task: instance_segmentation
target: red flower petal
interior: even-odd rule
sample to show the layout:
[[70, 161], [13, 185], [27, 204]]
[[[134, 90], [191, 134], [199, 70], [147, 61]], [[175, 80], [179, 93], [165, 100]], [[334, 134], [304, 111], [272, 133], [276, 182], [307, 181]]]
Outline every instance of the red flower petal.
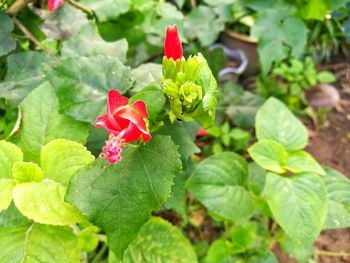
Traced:
[[169, 58], [173, 58], [174, 60], [181, 59], [182, 57], [182, 46], [180, 38], [178, 33], [178, 29], [176, 25], [172, 25], [174, 26], [169, 26], [167, 27], [165, 39], [164, 44], [164, 54], [169, 60]]
[[95, 124], [96, 127], [102, 128], [106, 129], [109, 133], [113, 133], [113, 134], [117, 135], [119, 134], [121, 130], [114, 126], [110, 123], [109, 118], [107, 114], [104, 114], [96, 119]]
[[145, 103], [142, 101], [136, 101], [134, 104], [129, 107], [124, 108], [119, 111], [118, 112], [118, 116], [131, 121], [133, 123], [144, 133], [148, 133], [148, 132], [144, 118], [147, 118], [148, 116]]
[[138, 140], [142, 134], [142, 133], [134, 123], [130, 122], [129, 127], [125, 130], [122, 131], [121, 135], [125, 142], [132, 142]]
[[48, 0], [48, 9], [50, 12], [56, 9], [62, 5], [64, 1], [62, 0]]

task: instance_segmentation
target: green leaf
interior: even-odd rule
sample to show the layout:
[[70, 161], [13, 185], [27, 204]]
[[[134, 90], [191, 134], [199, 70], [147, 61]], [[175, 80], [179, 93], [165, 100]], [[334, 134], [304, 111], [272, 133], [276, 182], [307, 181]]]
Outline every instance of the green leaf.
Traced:
[[290, 152], [288, 156], [287, 162], [285, 168], [295, 173], [310, 172], [320, 174], [325, 174], [325, 172], [315, 159], [308, 153], [304, 151], [296, 151], [294, 152]]
[[238, 245], [245, 249], [246, 250], [252, 247], [256, 241], [257, 237], [257, 233], [258, 227], [257, 223], [253, 222], [249, 222], [245, 224], [235, 227], [231, 233], [231, 238], [234, 245]]
[[[18, 210], [13, 202], [12, 202], [8, 208], [0, 213], [0, 230], [1, 228], [1, 227], [14, 226], [19, 226], [28, 224], [30, 221], [30, 220], [22, 215]], [[11, 197], [12, 195], [12, 190], [11, 192]]]
[[93, 251], [98, 246], [99, 242], [99, 240], [97, 236], [98, 228], [94, 226], [90, 226], [79, 232], [78, 237], [79, 246], [82, 251], [89, 252]]
[[24, 159], [27, 161], [31, 161], [39, 163], [40, 152], [42, 147], [48, 142], [54, 139], [62, 138], [72, 140], [83, 143], [86, 141], [88, 134], [88, 125], [74, 120], [69, 117], [59, 114], [58, 107], [58, 102], [54, 91], [50, 85], [46, 82], [40, 86], [27, 96], [25, 100], [21, 103], [20, 108], [23, 117], [19, 131], [15, 134], [11, 140], [16, 144], [21, 147], [24, 153]]
[[33, 182], [38, 182], [42, 181], [44, 177], [43, 172], [40, 167], [36, 164], [31, 162], [18, 162], [14, 164], [13, 169], [13, 176], [16, 182], [16, 183]]
[[248, 164], [248, 184], [250, 189], [254, 192], [258, 194], [259, 194], [263, 191], [265, 183], [266, 177], [267, 172], [260, 166], [254, 162]]
[[7, 73], [4, 80], [0, 84], [0, 97], [4, 98], [12, 103], [12, 104], [17, 105], [35, 88], [43, 82], [44, 75], [41, 64], [53, 60], [45, 53], [30, 51], [26, 51], [28, 52], [23, 52], [12, 54], [7, 57]]
[[287, 160], [288, 154], [285, 150], [282, 145], [272, 140], [266, 140], [264, 139], [259, 141], [249, 148], [248, 151], [253, 160], [262, 167], [267, 170], [282, 174], [286, 171], [284, 168]]
[[194, 263], [198, 262], [196, 255], [190, 243], [177, 228], [173, 226], [168, 222], [160, 218], [152, 217], [141, 229], [136, 239], [129, 246], [124, 255], [123, 263], [137, 263], [135, 262], [150, 263], [158, 262], [167, 263]]
[[319, 83], [323, 83], [327, 84], [330, 83], [334, 83], [336, 80], [336, 76], [332, 73], [328, 71], [322, 71], [317, 74], [317, 79]]
[[92, 0], [82, 0], [81, 2], [82, 4], [87, 6], [94, 10], [99, 21], [101, 22], [105, 22], [109, 20], [113, 20], [117, 19], [120, 15], [125, 13], [128, 11], [131, 4], [131, 0], [102, 0], [98, 1]]
[[233, 153], [224, 152], [215, 155], [208, 158], [199, 164], [194, 174], [190, 176], [186, 183], [186, 186], [190, 193], [212, 212], [213, 212], [226, 219], [234, 221], [244, 217], [249, 217], [254, 211], [254, 204], [250, 195], [244, 187], [246, 185], [247, 177], [247, 162], [240, 156]]
[[0, 195], [0, 211], [6, 210], [10, 205], [12, 201], [12, 192], [15, 185], [14, 181], [11, 179], [0, 179], [0, 190], [1, 188]]
[[270, 173], [267, 174], [264, 194], [268, 204], [274, 217], [277, 222], [288, 235], [292, 239], [299, 244], [307, 245], [312, 243], [318, 236], [324, 224], [327, 211], [327, 203], [326, 190], [323, 181], [317, 174], [307, 173], [296, 175], [292, 177], [284, 177]]
[[232, 244], [228, 241], [221, 240], [219, 239], [220, 240], [215, 240], [211, 245], [205, 258], [204, 262], [207, 263], [214, 263], [212, 262], [220, 263], [224, 263], [235, 262], [235, 258], [234, 260], [231, 255], [231, 250]]
[[161, 79], [162, 75], [162, 66], [161, 64], [151, 63], [145, 63], [132, 70], [132, 74], [135, 78], [135, 84], [132, 90], [132, 92], [138, 92], [142, 90], [157, 81]]
[[5, 13], [0, 11], [0, 26], [1, 24], [0, 31], [0, 43], [1, 41], [0, 49], [0, 56], [3, 56], [7, 54], [16, 48], [16, 43], [15, 39], [11, 36], [11, 32], [13, 31], [14, 27], [14, 25], [10, 17], [10, 16]]
[[165, 102], [165, 98], [160, 86], [159, 83], [155, 82], [142, 90], [138, 93], [131, 97], [129, 101], [129, 104], [131, 104], [138, 100], [141, 100], [145, 102], [147, 107], [147, 112], [149, 116], [148, 119], [152, 120], [156, 120], [157, 116], [163, 109]]
[[61, 262], [78, 263], [80, 262], [80, 257], [78, 243], [76, 238], [69, 227], [58, 227], [36, 224], [35, 223], [25, 226], [17, 226], [0, 228], [0, 263], [32, 263], [36, 262], [55, 263]]
[[282, 102], [274, 98], [269, 98], [264, 104], [258, 111], [256, 118], [256, 134], [258, 139], [261, 140], [265, 139], [270, 140], [274, 140], [280, 143], [288, 151], [293, 151], [303, 149], [307, 145], [308, 141], [308, 134], [306, 129], [300, 120], [297, 119]]
[[72, 205], [65, 202], [64, 198], [66, 191], [66, 187], [61, 184], [50, 180], [51, 181], [46, 180], [38, 183], [34, 182], [24, 183], [16, 185], [13, 191], [13, 199], [17, 207], [22, 214], [38, 223], [54, 225], [68, 225], [78, 223], [83, 221], [83, 218], [79, 210]]
[[326, 221], [324, 227], [326, 229], [345, 228], [350, 226], [350, 180], [340, 173], [330, 168], [325, 167], [326, 175], [322, 176], [324, 182], [327, 190], [328, 206], [328, 211]]
[[0, 171], [0, 178], [11, 178], [12, 176], [12, 168], [15, 163], [23, 160], [23, 154], [21, 149], [15, 145], [9, 142], [2, 140], [0, 142], [0, 164], [1, 162]]
[[60, 104], [60, 109], [66, 114], [80, 121], [91, 122], [100, 114], [105, 110], [105, 106], [107, 93], [111, 88], [118, 89], [121, 93], [125, 93], [133, 85], [133, 79], [131, 75], [131, 69], [123, 65], [119, 60], [114, 57], [104, 56], [97, 56], [95, 57], [78, 57], [62, 59], [46, 68], [47, 77], [56, 91]]
[[118, 58], [122, 62], [126, 62], [126, 56], [128, 48], [128, 44], [126, 39], [119, 40], [114, 42], [107, 42], [102, 39], [99, 34], [96, 27], [91, 22], [82, 27], [78, 34], [69, 40], [64, 42], [61, 51], [62, 57], [67, 57], [82, 56], [91, 57], [99, 55], [104, 55]]
[[158, 208], [170, 195], [174, 177], [181, 170], [181, 162], [176, 146], [169, 137], [163, 136], [154, 136], [151, 141], [146, 144], [136, 147], [132, 144], [122, 152], [122, 160], [114, 165], [107, 165], [105, 160], [98, 160], [88, 167], [81, 170], [71, 179], [66, 197], [67, 200], [77, 206], [82, 212], [93, 224], [102, 228], [107, 234], [110, 247], [118, 258], [122, 258], [123, 252], [131, 241], [135, 239], [140, 228], [149, 218], [150, 212]]
[[41, 164], [46, 178], [53, 180], [67, 186], [69, 180], [75, 172], [81, 168], [86, 166], [94, 161], [94, 156], [82, 145], [78, 143], [71, 141], [61, 139], [57, 139], [52, 141], [44, 146], [41, 152]]
[[[301, 56], [307, 43], [307, 38], [308, 30], [304, 22], [301, 20], [292, 16], [291, 12], [281, 9], [267, 9], [259, 14], [256, 22], [251, 31], [251, 35], [259, 40], [258, 51], [263, 74], [267, 74], [274, 62], [277, 63], [288, 57], [291, 52], [292, 56], [297, 57]], [[271, 52], [271, 46], [273, 46], [273, 52]]]
[[287, 236], [280, 243], [280, 245], [284, 251], [285, 251], [295, 259], [296, 259], [298, 263], [306, 263], [310, 262], [309, 259], [311, 259], [313, 254], [314, 249], [313, 244], [306, 245], [298, 244], [292, 240]]
[[70, 3], [64, 3], [61, 7], [57, 9], [53, 12], [50, 12], [48, 16], [40, 26], [40, 29], [49, 37], [53, 39], [60, 40], [65, 40], [70, 38], [78, 33], [82, 26], [88, 23], [89, 21], [85, 13], [69, 4]]

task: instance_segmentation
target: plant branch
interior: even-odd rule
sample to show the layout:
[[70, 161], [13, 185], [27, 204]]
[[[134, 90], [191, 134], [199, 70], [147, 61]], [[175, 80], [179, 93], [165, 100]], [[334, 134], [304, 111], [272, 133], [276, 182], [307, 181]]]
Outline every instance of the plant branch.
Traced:
[[77, 2], [73, 0], [66, 0], [67, 2], [76, 8], [82, 11], [91, 16], [95, 15], [94, 14], [93, 10], [87, 7], [81, 5]]
[[27, 38], [29, 39], [36, 45], [44, 51], [51, 56], [56, 56], [52, 51], [40, 43], [36, 38], [15, 16], [14, 15], [13, 20], [16, 25]]
[[344, 252], [337, 252], [329, 251], [319, 250], [317, 249], [316, 248], [315, 253], [317, 256], [321, 256], [338, 257], [350, 257], [350, 253]]
[[10, 14], [11, 15], [15, 15], [28, 5], [33, 0], [16, 0], [11, 6], [6, 9], [6, 13]]

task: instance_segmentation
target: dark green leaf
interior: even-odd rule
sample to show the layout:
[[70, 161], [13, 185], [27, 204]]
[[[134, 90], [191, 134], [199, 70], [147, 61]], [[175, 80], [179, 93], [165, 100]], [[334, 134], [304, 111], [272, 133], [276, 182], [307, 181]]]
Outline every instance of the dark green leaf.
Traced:
[[7, 54], [16, 48], [16, 42], [12, 36], [11, 35], [12, 30], [13, 32], [14, 26], [14, 25], [9, 15], [5, 14], [4, 12], [0, 11], [0, 44], [1, 42], [0, 49], [0, 56], [6, 55]]
[[126, 13], [129, 9], [131, 2], [131, 0], [101, 0], [97, 1], [93, 0], [82, 0], [81, 2], [82, 4], [87, 6], [94, 10], [100, 22], [104, 22], [110, 20], [112, 20], [118, 18], [121, 14]]

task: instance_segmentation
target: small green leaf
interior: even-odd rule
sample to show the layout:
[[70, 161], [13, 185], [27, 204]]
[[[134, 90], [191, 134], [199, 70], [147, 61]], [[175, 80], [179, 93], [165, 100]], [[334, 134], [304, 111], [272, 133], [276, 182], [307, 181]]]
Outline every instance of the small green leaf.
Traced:
[[326, 175], [322, 176], [324, 182], [327, 190], [327, 196], [329, 204], [328, 209], [327, 217], [324, 228], [326, 229], [345, 228], [350, 226], [350, 180], [346, 177], [340, 173], [330, 168], [325, 167]]
[[322, 71], [317, 74], [317, 79], [319, 83], [327, 84], [330, 83], [334, 83], [336, 80], [336, 76], [332, 73], [328, 71]]
[[235, 262], [233, 258], [232, 259], [231, 250], [232, 244], [228, 241], [221, 240], [219, 239], [220, 240], [215, 240], [211, 245], [205, 258], [204, 262], [207, 263], [211, 263], [215, 262], [218, 263]]
[[137, 237], [129, 246], [124, 255], [123, 263], [133, 263], [137, 262], [148, 263], [160, 262], [165, 263], [194, 263], [198, 262], [196, 255], [190, 243], [177, 228], [173, 226], [168, 222], [160, 218], [153, 217], [142, 227]]
[[[18, 226], [26, 225], [31, 222], [30, 221], [30, 220], [22, 215], [18, 210], [13, 202], [12, 202], [8, 208], [0, 213], [0, 229], [3, 227], [15, 226], [19, 227]], [[12, 197], [12, 190], [11, 192], [11, 199]]]
[[72, 205], [65, 202], [64, 198], [66, 191], [66, 187], [58, 183], [51, 181], [43, 181], [38, 183], [34, 182], [24, 183], [16, 185], [13, 191], [13, 198], [17, 207], [22, 214], [38, 223], [56, 225], [68, 225], [82, 222], [83, 218], [79, 210]]
[[13, 167], [13, 176], [16, 182], [16, 183], [33, 182], [38, 182], [42, 181], [44, 177], [43, 173], [41, 169], [37, 164], [30, 162], [17, 162]]
[[252, 247], [256, 241], [257, 237], [257, 233], [258, 227], [257, 223], [253, 222], [249, 222], [245, 224], [235, 227], [231, 233], [231, 238], [234, 245], [239, 245], [246, 250]]
[[98, 246], [99, 242], [97, 235], [98, 228], [93, 226], [90, 226], [86, 228], [79, 232], [78, 237], [79, 246], [82, 251], [89, 252], [93, 251]]
[[9, 179], [0, 179], [0, 212], [7, 209], [10, 205], [12, 200], [12, 192], [15, 185], [15, 183], [13, 180]]
[[9, 142], [1, 140], [0, 143], [0, 164], [1, 162], [0, 171], [0, 178], [11, 178], [12, 176], [12, 168], [14, 164], [14, 163], [19, 162], [23, 160], [23, 154], [20, 148], [13, 144]]
[[1, 24], [0, 31], [0, 38], [1, 42], [0, 49], [0, 56], [3, 56], [7, 54], [16, 48], [16, 43], [15, 39], [11, 36], [11, 32], [13, 31], [14, 27], [14, 25], [9, 15], [1, 11], [0, 12], [0, 26]]
[[19, 131], [15, 134], [11, 140], [16, 144], [21, 147], [24, 153], [24, 157], [25, 161], [31, 161], [39, 163], [40, 152], [42, 147], [48, 142], [54, 139], [63, 138], [80, 142], [85, 144], [88, 134], [88, 125], [74, 120], [69, 117], [59, 114], [58, 101], [54, 91], [50, 84], [46, 82], [37, 88], [27, 96], [25, 100], [21, 103], [20, 108], [23, 117]]
[[295, 173], [310, 172], [320, 174], [325, 174], [325, 172], [315, 159], [308, 153], [304, 151], [297, 151], [293, 152], [290, 152], [288, 155], [287, 164], [286, 162], [285, 168]]
[[105, 160], [99, 159], [86, 168], [83, 169], [74, 175], [70, 182], [66, 198], [70, 202], [77, 206], [88, 219], [95, 225], [100, 227], [107, 233], [109, 245], [111, 249], [120, 260], [124, 251], [131, 241], [135, 239], [140, 228], [149, 218], [150, 212], [159, 208], [162, 203], [169, 197], [175, 175], [181, 171], [181, 162], [175, 143], [167, 136], [154, 136], [151, 141], [144, 145], [137, 146], [132, 145], [123, 150], [122, 155], [122, 160], [114, 165], [107, 165]]
[[254, 203], [249, 193], [244, 187], [247, 181], [247, 162], [240, 156], [233, 153], [223, 152], [210, 157], [200, 163], [195, 171], [186, 182], [186, 186], [192, 195], [211, 211], [228, 220], [237, 220], [241, 218], [248, 217], [254, 212]]
[[248, 151], [253, 160], [262, 167], [267, 170], [282, 174], [286, 171], [284, 168], [287, 160], [288, 154], [285, 150], [282, 145], [272, 140], [260, 140], [248, 149]]
[[282, 102], [274, 98], [269, 98], [264, 104], [258, 111], [256, 117], [256, 133], [259, 140], [267, 139], [268, 140], [274, 140], [280, 143], [288, 151], [293, 151], [303, 149], [307, 145], [308, 139], [308, 134], [306, 129], [300, 120], [297, 119]]
[[0, 228], [0, 263], [34, 263], [38, 262], [53, 263], [65, 262], [68, 263], [80, 263], [80, 254], [77, 240], [69, 227], [62, 227], [42, 225], [34, 223], [24, 226], [4, 227]]
[[264, 194], [273, 216], [277, 222], [288, 235], [292, 239], [299, 244], [309, 245], [316, 239], [323, 227], [327, 212], [327, 203], [326, 190], [323, 181], [317, 174], [307, 173], [296, 175], [292, 177], [283, 177], [269, 172], [267, 175]]
[[43, 147], [41, 153], [41, 165], [44, 172], [45, 177], [60, 183], [67, 186], [69, 180], [75, 172], [81, 168], [86, 166], [94, 161], [94, 156], [82, 145], [78, 143], [71, 141], [61, 139], [57, 139], [50, 142]]

